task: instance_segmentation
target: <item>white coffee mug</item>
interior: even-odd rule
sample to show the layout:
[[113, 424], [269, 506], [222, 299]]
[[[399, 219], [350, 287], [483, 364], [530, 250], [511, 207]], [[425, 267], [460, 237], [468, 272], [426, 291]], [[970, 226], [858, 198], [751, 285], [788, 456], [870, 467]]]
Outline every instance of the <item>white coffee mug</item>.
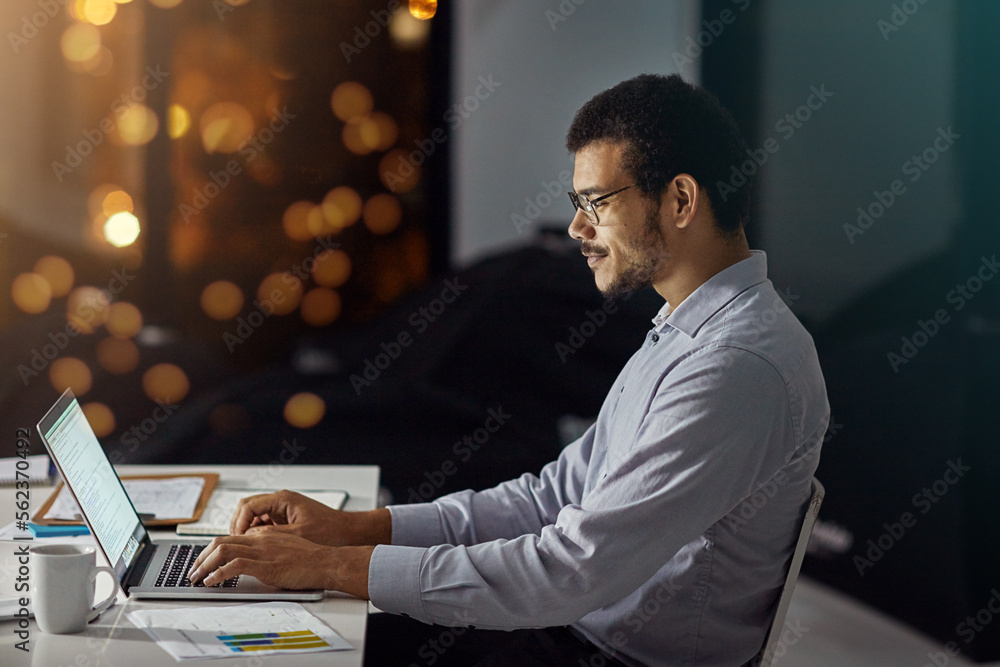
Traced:
[[[69, 545], [45, 545], [30, 548], [31, 603], [37, 624], [43, 632], [61, 634], [77, 633], [83, 631], [88, 623], [113, 604], [119, 590], [118, 578], [110, 567], [96, 566], [96, 552], [94, 547]], [[110, 597], [93, 607], [96, 577], [101, 572], [107, 572], [112, 577], [113, 589]]]

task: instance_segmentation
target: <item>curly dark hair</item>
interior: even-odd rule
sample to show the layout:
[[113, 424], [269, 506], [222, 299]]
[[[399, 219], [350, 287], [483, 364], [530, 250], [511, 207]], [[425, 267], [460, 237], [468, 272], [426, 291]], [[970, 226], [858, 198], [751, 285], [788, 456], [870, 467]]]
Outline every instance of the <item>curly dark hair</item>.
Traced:
[[[750, 206], [750, 182], [732, 190], [728, 181], [732, 167], [746, 160], [746, 145], [733, 118], [716, 97], [704, 89], [685, 82], [679, 75], [642, 74], [597, 94], [578, 111], [567, 134], [566, 146], [573, 154], [595, 140], [626, 141], [623, 169], [632, 176], [645, 196], [656, 199], [678, 173], [689, 173], [707, 193], [717, 225], [724, 234], [735, 234], [748, 221]], [[719, 181], [727, 184], [726, 191], [716, 185]]]

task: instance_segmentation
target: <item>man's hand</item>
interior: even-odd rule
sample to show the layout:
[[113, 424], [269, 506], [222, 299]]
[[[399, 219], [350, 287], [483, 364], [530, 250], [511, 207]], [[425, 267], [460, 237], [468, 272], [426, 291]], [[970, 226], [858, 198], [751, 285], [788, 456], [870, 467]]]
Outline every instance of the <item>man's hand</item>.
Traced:
[[203, 579], [208, 587], [240, 574], [251, 575], [267, 584], [290, 589], [323, 589], [340, 591], [368, 600], [368, 572], [373, 546], [336, 548], [320, 545], [298, 536], [271, 530], [244, 535], [215, 538], [193, 564], [189, 578], [195, 583]]
[[283, 490], [275, 493], [252, 496], [241, 500], [231, 520], [230, 535], [248, 535], [260, 532], [273, 532], [299, 536], [319, 545], [338, 546], [375, 545], [391, 542], [391, 517], [387, 509], [365, 512], [345, 512], [336, 510], [293, 491]]

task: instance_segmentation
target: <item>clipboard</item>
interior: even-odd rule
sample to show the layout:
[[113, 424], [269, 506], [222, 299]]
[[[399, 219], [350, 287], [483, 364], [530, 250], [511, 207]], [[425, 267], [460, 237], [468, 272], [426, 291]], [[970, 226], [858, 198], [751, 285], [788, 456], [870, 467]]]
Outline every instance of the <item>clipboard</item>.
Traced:
[[[143, 526], [171, 526], [184, 523], [191, 523], [199, 521], [219, 480], [219, 473], [177, 473], [172, 474], [136, 475], [119, 476], [122, 481], [133, 480], [171, 479], [189, 477], [198, 477], [205, 480], [192, 518], [178, 519], [172, 518], [154, 519], [143, 521]], [[64, 482], [61, 481], [32, 518], [33, 523], [44, 526], [85, 525], [83, 520], [48, 519], [44, 518], [64, 486]]]

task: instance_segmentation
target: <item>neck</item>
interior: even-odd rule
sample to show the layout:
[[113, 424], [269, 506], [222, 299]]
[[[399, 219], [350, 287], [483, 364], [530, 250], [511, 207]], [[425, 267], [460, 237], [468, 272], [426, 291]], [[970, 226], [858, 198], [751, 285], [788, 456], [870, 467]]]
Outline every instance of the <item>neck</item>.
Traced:
[[671, 304], [671, 310], [675, 310], [687, 297], [716, 274], [737, 263], [752, 256], [742, 228], [737, 236], [730, 238], [716, 237], [702, 248], [679, 257], [675, 255], [669, 263], [668, 275], [653, 285], [658, 294]]

